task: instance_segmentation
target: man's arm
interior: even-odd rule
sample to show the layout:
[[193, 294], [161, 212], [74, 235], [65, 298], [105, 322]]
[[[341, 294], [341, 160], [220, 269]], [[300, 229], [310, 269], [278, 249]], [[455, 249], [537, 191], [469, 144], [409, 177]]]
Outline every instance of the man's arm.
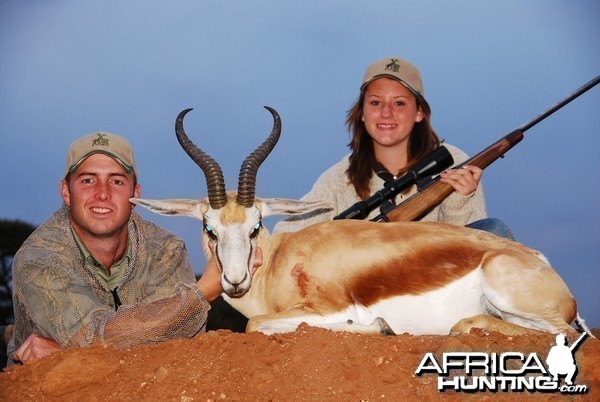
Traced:
[[[42, 358], [62, 349], [61, 345], [53, 339], [36, 334], [31, 334], [12, 355], [11, 360], [23, 362], [33, 359]], [[212, 259], [207, 265], [204, 275], [198, 280], [196, 284], [200, 290], [205, 299], [210, 302], [220, 295], [222, 291], [220, 283], [220, 274], [218, 268]], [[7, 345], [12, 335], [12, 325], [10, 331], [6, 330], [4, 336]], [[124, 331], [125, 335], [128, 332]]]
[[207, 265], [203, 274], [198, 280], [196, 284], [207, 301], [210, 302], [217, 298], [223, 291], [220, 280], [220, 273], [217, 265], [215, 261], [211, 258]]
[[[62, 348], [87, 346], [95, 342], [104, 342], [117, 347], [127, 347], [152, 344], [172, 338], [192, 337], [204, 327], [210, 306], [194, 279], [185, 248], [182, 241], [154, 251], [161, 258], [142, 261], [139, 271], [142, 275], [129, 281], [123, 295], [130, 295], [122, 306], [115, 311], [110, 293], [106, 294], [99, 292], [96, 284], [89, 280], [89, 276], [68, 265], [59, 266], [61, 262], [38, 258], [17, 261], [17, 268], [14, 273], [15, 316], [21, 324], [16, 326], [14, 343], [8, 353], [14, 354], [33, 334], [57, 342]], [[34, 336], [20, 353], [22, 359], [26, 350], [37, 351], [41, 341]], [[218, 289], [216, 280], [207, 282], [212, 285], [204, 290], [209, 298], [208, 289]], [[46, 341], [40, 351], [55, 343]]]
[[[42, 358], [62, 349], [59, 343], [52, 339], [41, 336], [37, 334], [31, 334], [26, 340], [11, 356], [13, 360], [22, 362], [38, 358]], [[220, 274], [216, 263], [211, 259], [207, 265], [204, 273], [200, 279], [196, 283], [202, 293], [207, 301], [212, 301], [222, 293], [222, 288], [220, 282]], [[13, 325], [8, 325], [4, 332], [4, 340], [6, 346], [12, 335]]]
[[[102, 327], [97, 322], [84, 325], [71, 339], [68, 346], [88, 346], [90, 337], [97, 341], [103, 341], [118, 347], [128, 347], [133, 345], [150, 344], [173, 338], [191, 336], [198, 332], [204, 325], [209, 307], [208, 302], [212, 301], [222, 293], [219, 270], [214, 260], [208, 262], [202, 277], [195, 284], [181, 285], [174, 296], [143, 305], [123, 305], [117, 312], [113, 311], [109, 314], [109, 319], [101, 319], [105, 324], [102, 331], [103, 339], [98, 339], [97, 331]], [[61, 345], [53, 339], [36, 334], [28, 337], [11, 356], [13, 360], [25, 361], [30, 359], [44, 357], [61, 349]], [[262, 264], [262, 251], [258, 248], [255, 260], [255, 270]]]

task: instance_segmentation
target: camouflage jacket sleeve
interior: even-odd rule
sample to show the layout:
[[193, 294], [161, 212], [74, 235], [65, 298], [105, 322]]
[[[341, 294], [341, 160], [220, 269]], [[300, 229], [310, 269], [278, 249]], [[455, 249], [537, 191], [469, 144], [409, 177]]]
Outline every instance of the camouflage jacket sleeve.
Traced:
[[210, 306], [195, 284], [195, 280], [183, 242], [168, 232], [134, 214], [129, 225], [133, 251], [133, 257], [117, 288], [122, 305], [116, 311], [113, 293], [104, 287], [85, 263], [70, 231], [67, 216], [67, 210], [65, 206], [33, 233], [18, 252], [13, 262], [15, 326], [15, 332], [8, 351], [13, 352], [33, 333], [54, 339], [64, 347], [86, 346], [94, 342], [105, 342], [121, 348], [156, 343], [170, 338], [191, 337], [204, 328]]

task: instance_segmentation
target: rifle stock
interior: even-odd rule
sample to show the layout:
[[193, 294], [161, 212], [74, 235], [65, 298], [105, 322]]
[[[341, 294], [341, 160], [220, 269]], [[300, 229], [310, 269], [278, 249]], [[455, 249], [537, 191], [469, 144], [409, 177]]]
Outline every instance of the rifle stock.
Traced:
[[[495, 143], [478, 154], [457, 167], [464, 165], [470, 165], [477, 166], [484, 169], [496, 160], [501, 157], [524, 138], [524, 132], [592, 88], [600, 82], [600, 76], [597, 76], [564, 99], [543, 113], [507, 135]], [[453, 187], [440, 181], [438, 175], [431, 184], [427, 187], [396, 206], [396, 208], [386, 214], [387, 220], [392, 221], [405, 221], [418, 220], [433, 208], [438, 205], [454, 191]], [[381, 221], [381, 215], [373, 220]]]
[[[429, 211], [440, 203], [452, 193], [454, 189], [451, 185], [441, 182], [438, 175], [433, 183], [423, 190], [409, 198], [387, 214], [387, 218], [391, 221], [409, 221], [419, 219]], [[501, 157], [524, 138], [524, 133], [518, 129], [512, 132], [470, 159], [458, 166], [467, 165], [477, 166], [484, 169], [496, 160]]]

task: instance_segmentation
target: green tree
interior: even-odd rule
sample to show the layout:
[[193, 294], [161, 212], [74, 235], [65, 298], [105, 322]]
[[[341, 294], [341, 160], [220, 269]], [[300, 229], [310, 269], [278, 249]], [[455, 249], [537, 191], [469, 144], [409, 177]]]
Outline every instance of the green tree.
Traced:
[[12, 298], [12, 261], [14, 256], [23, 243], [27, 238], [36, 228], [36, 226], [18, 219], [14, 220], [0, 219], [0, 324], [6, 324], [11, 323], [13, 319]]

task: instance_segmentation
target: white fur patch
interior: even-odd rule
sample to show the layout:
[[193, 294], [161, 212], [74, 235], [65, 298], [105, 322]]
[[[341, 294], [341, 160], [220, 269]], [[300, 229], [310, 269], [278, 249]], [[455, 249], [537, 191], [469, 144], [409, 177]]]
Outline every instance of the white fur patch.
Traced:
[[[453, 326], [462, 319], [486, 312], [485, 304], [482, 294], [482, 285], [483, 277], [480, 269], [475, 269], [470, 273], [443, 287], [427, 293], [426, 297], [413, 295], [393, 297], [379, 302], [369, 307], [353, 305], [342, 311], [327, 315], [313, 315], [299, 316], [262, 323], [258, 329], [262, 333], [268, 334], [294, 331], [300, 323], [304, 322], [309, 325], [336, 330], [345, 330], [357, 332], [377, 332], [372, 325], [376, 317], [382, 317], [396, 334], [408, 333], [416, 335], [431, 334], [448, 334]], [[347, 320], [352, 320], [353, 324], [348, 324]]]
[[414, 295], [400, 296], [390, 298], [364, 309], [359, 315], [384, 318], [396, 334], [408, 333], [417, 335], [430, 334], [448, 334], [450, 330], [459, 320], [479, 314], [485, 311], [482, 295], [482, 287], [483, 277], [480, 269], [475, 269], [466, 275], [440, 288], [427, 292], [426, 297]]
[[[293, 332], [303, 322], [311, 326], [323, 328], [338, 331], [367, 332], [375, 333], [379, 332], [379, 325], [372, 325], [376, 317], [370, 315], [367, 311], [362, 308], [354, 306], [349, 306], [346, 310], [327, 315], [322, 315], [312, 314], [304, 316], [296, 316], [292, 318], [287, 318], [261, 323], [257, 330], [266, 334]], [[348, 323], [349, 319], [353, 323]]]

